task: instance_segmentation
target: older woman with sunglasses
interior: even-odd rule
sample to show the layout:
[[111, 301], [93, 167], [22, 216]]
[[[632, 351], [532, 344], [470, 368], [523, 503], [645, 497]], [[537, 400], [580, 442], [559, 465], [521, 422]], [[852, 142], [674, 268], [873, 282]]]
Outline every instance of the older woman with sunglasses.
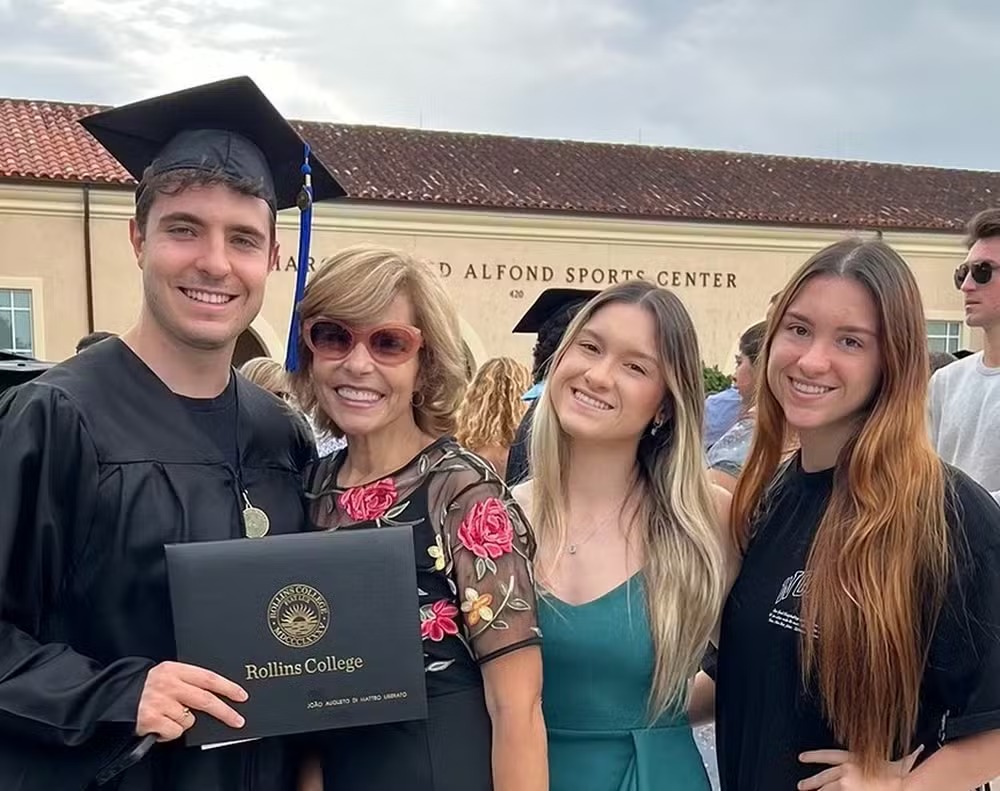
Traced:
[[457, 316], [433, 269], [403, 254], [387, 249], [356, 246], [333, 257], [311, 279], [301, 304], [300, 367], [292, 379], [302, 407], [312, 412], [319, 426], [347, 439], [346, 449], [313, 467], [306, 479], [312, 519], [318, 529], [376, 529], [383, 525], [412, 525], [416, 554], [420, 628], [423, 639], [429, 715], [427, 720], [331, 731], [322, 736], [321, 771], [312, 766], [304, 772], [303, 789], [381, 791], [538, 791], [547, 788], [545, 730], [541, 712], [541, 663], [531, 565], [534, 544], [525, 517], [491, 466], [450, 439], [466, 384], [465, 361]]

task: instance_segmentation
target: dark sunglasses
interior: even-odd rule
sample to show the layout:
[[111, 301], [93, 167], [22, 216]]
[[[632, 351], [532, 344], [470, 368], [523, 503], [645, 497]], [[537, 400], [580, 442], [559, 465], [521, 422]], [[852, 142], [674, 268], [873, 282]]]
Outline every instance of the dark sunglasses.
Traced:
[[984, 285], [990, 282], [995, 268], [991, 262], [983, 261], [970, 265], [967, 263], [963, 263], [957, 267], [954, 273], [954, 281], [956, 289], [961, 289], [966, 277], [971, 273], [974, 282], [980, 285]]
[[305, 343], [315, 356], [330, 360], [341, 360], [347, 358], [359, 343], [365, 346], [373, 360], [381, 364], [392, 366], [399, 365], [411, 359], [423, 345], [421, 330], [409, 325], [397, 323], [384, 323], [360, 331], [334, 319], [318, 317], [306, 320], [303, 329]]

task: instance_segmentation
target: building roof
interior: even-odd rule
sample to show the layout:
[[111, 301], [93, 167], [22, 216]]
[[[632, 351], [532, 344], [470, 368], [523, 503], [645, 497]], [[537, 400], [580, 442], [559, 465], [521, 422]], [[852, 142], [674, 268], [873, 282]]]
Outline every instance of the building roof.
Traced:
[[[958, 231], [975, 212], [1000, 203], [1000, 173], [903, 165], [635, 145], [597, 143], [372, 126], [296, 121], [295, 125], [353, 199], [408, 204], [585, 213], [638, 218], [919, 230]], [[132, 178], [74, 121], [104, 106], [0, 98], [0, 180], [51, 181], [129, 186]]]

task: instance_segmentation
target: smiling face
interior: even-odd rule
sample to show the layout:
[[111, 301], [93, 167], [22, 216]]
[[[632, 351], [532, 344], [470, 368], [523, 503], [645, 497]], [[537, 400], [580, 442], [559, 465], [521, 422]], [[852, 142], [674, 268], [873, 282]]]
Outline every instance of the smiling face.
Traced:
[[189, 186], [174, 194], [157, 194], [143, 229], [133, 220], [130, 226], [131, 241], [143, 275], [144, 311], [160, 331], [182, 346], [202, 350], [221, 349], [232, 343], [254, 320], [262, 304], [268, 271], [278, 255], [278, 247], [270, 232], [271, 214], [266, 202], [218, 184], [209, 186]]
[[788, 425], [798, 432], [803, 449], [819, 449], [821, 457], [835, 459], [879, 386], [881, 367], [879, 315], [870, 292], [853, 278], [821, 274], [807, 281], [782, 317], [770, 348], [767, 369], [767, 383], [781, 407]]
[[[376, 361], [365, 344], [357, 343], [344, 359], [332, 360], [313, 355], [311, 370], [313, 385], [319, 407], [348, 438], [400, 430], [412, 430], [415, 424], [412, 401], [417, 386], [421, 356], [417, 354], [398, 365], [385, 365]], [[357, 327], [360, 331], [376, 325], [388, 323], [415, 325], [414, 309], [409, 298], [401, 293], [395, 297], [386, 310], [366, 325]]]
[[547, 386], [561, 428], [573, 439], [604, 442], [637, 441], [659, 415], [667, 393], [658, 350], [655, 322], [650, 312], [637, 305], [612, 302], [598, 310], [569, 344], [550, 376]]
[[1000, 237], [990, 237], [976, 241], [970, 249], [965, 262], [970, 265], [982, 262], [988, 262], [994, 270], [991, 279], [987, 284], [977, 284], [971, 274], [966, 275], [961, 287], [964, 299], [966, 322], [970, 327], [980, 327], [987, 329], [1000, 325]]

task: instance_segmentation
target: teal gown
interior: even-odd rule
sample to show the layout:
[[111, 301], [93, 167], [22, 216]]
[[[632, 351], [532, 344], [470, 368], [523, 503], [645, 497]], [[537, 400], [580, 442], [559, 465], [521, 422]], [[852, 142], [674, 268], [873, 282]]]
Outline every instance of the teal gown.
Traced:
[[667, 714], [651, 725], [648, 716], [648, 701], [654, 658], [641, 573], [599, 598], [578, 606], [568, 605], [548, 593], [539, 600], [538, 619], [543, 635], [544, 682], [543, 707], [547, 726], [551, 791], [709, 791], [710, 784], [686, 715]]

